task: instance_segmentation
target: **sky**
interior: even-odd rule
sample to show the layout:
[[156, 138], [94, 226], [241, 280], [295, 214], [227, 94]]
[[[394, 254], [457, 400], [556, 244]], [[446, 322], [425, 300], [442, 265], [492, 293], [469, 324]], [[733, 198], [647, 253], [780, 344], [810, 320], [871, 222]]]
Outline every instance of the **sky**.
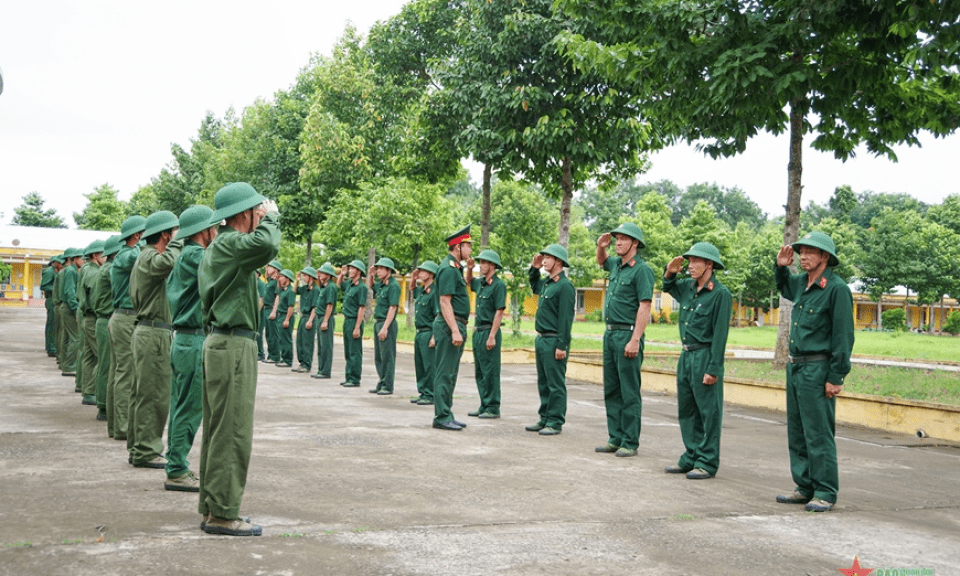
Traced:
[[[171, 161], [170, 143], [188, 146], [207, 110], [221, 118], [230, 106], [239, 112], [258, 98], [271, 98], [275, 91], [288, 88], [313, 53], [329, 54], [348, 21], [362, 31], [398, 13], [405, 0], [353, 0], [349, 2], [212, 0], [154, 3], [106, 0], [34, 0], [7, 3], [0, 18], [0, 58], [4, 87], [0, 101], [0, 223], [8, 223], [24, 195], [35, 190], [74, 228], [72, 214], [85, 208], [85, 195], [107, 182], [126, 200]], [[898, 148], [899, 163], [876, 159], [863, 151], [846, 164], [808, 148], [804, 153], [803, 202], [826, 202], [837, 185], [849, 184], [856, 191], [905, 192], [927, 203], [938, 203], [949, 194], [960, 194], [957, 160], [960, 155], [960, 135], [939, 140], [923, 135], [923, 148]], [[714, 162], [685, 144], [651, 155], [653, 169], [637, 178], [641, 182], [669, 179], [681, 186], [710, 181], [728, 188], [739, 187], [769, 215], [782, 214], [787, 192], [787, 136], [762, 135], [752, 140], [743, 156]], [[480, 181], [480, 167], [466, 163], [475, 181]]]

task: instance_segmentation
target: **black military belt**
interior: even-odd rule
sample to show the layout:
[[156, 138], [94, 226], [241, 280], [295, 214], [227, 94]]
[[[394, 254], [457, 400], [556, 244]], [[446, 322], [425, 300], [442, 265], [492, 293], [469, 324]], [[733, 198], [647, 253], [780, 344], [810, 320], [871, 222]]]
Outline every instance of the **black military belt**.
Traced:
[[420, 333], [431, 331], [432, 331], [432, 327], [428, 327], [424, 328], [418, 328], [417, 331], [418, 335]]
[[636, 327], [632, 324], [627, 324], [608, 323], [606, 326], [606, 330], [611, 331], [631, 331]]
[[559, 334], [554, 332], [538, 332], [538, 336], [546, 338], [556, 338], [560, 335]]
[[789, 355], [789, 363], [798, 364], [822, 361], [826, 361], [830, 359], [830, 356], [827, 354], [815, 354], [811, 355], [795, 356]]
[[[466, 324], [464, 325], [468, 324], [468, 320], [464, 318], [457, 316], [455, 316], [455, 321], [461, 323]], [[442, 314], [437, 314], [436, 318], [443, 318]]]
[[51, 290], [43, 290], [44, 297], [47, 298], [51, 298], [52, 296], [53, 295]]
[[126, 315], [134, 315], [136, 314], [134, 310], [133, 309], [125, 308], [118, 308], [113, 311], [117, 314]]
[[178, 334], [195, 335], [204, 335], [205, 333], [203, 329], [199, 328], [191, 328], [179, 327], [175, 326], [174, 329]]
[[682, 348], [685, 351], [694, 351], [710, 347], [712, 345], [709, 343], [696, 343], [692, 344], [683, 344]]
[[491, 330], [493, 325], [491, 324], [479, 324], [475, 326], [475, 331], [482, 331]]
[[96, 317], [96, 316], [95, 312], [84, 312], [83, 315], [83, 317]]
[[376, 317], [374, 318], [375, 322], [385, 322], [386, 320], [386, 318], [376, 318]]
[[111, 318], [111, 315], [103, 315], [97, 314], [97, 319], [107, 319]]
[[209, 333], [220, 334], [243, 337], [253, 340], [256, 340], [257, 332], [238, 328], [232, 329], [226, 329], [211, 327], [208, 331]]
[[158, 321], [138, 321], [137, 324], [138, 327], [148, 327], [169, 330], [173, 330], [173, 325], [171, 324]]

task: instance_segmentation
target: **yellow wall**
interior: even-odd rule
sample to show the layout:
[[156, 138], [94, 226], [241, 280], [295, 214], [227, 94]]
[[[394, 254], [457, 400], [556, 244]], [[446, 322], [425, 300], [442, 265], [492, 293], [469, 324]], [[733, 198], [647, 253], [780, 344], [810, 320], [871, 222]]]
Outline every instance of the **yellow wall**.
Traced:
[[[34, 297], [34, 287], [39, 287], [43, 268], [52, 256], [61, 253], [58, 251], [30, 249], [7, 247], [0, 252], [0, 259], [12, 267], [9, 283], [0, 283], [0, 290], [3, 294], [3, 301], [27, 301]], [[42, 294], [38, 290], [39, 297], [42, 298]]]

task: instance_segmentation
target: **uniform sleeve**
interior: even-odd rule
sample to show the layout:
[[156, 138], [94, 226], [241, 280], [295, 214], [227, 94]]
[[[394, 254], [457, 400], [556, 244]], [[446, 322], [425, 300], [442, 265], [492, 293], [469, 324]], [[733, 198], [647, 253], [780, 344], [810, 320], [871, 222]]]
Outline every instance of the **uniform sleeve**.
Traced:
[[531, 291], [535, 294], [540, 294], [543, 286], [544, 282], [541, 278], [541, 274], [540, 269], [531, 266], [528, 272], [528, 277], [530, 285]]
[[[852, 295], [847, 287], [843, 286], [833, 290], [831, 306], [832, 314], [831, 361], [827, 381], [835, 385], [843, 385], [846, 376], [851, 368], [850, 359], [855, 338], [852, 305]], [[834, 281], [840, 282], [839, 278], [834, 277]]]
[[602, 268], [608, 272], [615, 270], [619, 263], [620, 259], [619, 257], [608, 257], [604, 262]]
[[267, 213], [256, 229], [251, 234], [240, 234], [237, 239], [235, 256], [239, 260], [241, 268], [253, 270], [265, 266], [275, 258], [279, 251], [281, 236], [277, 221], [279, 216], [277, 212]]
[[791, 281], [791, 275], [788, 267], [776, 266], [775, 271], [775, 279], [778, 291], [786, 300], [795, 301], [796, 295], [795, 287]]
[[388, 286], [387, 296], [388, 306], [399, 306], [400, 300], [400, 289], [399, 284], [395, 282], [391, 282]]
[[571, 338], [572, 324], [575, 311], [576, 299], [576, 291], [572, 284], [568, 281], [563, 281], [558, 294], [558, 349], [568, 350], [570, 345]]
[[79, 304], [77, 296], [77, 277], [76, 273], [67, 273], [64, 278], [62, 285], [62, 301], [67, 303], [70, 310], [75, 312]]
[[145, 259], [142, 270], [150, 277], [156, 279], [166, 279], [172, 270], [181, 253], [183, 246], [183, 242], [178, 240], [170, 242], [162, 253], [158, 252], [154, 252], [149, 259]]
[[663, 278], [663, 292], [672, 296], [678, 303], [680, 299], [679, 278], [679, 274], [675, 274], [672, 278], [667, 278], [665, 271]]
[[636, 291], [638, 302], [649, 301], [653, 300], [654, 275], [652, 269], [646, 264], [638, 261], [635, 265], [641, 267], [637, 277]]
[[481, 282], [480, 278], [476, 277], [474, 277], [471, 281], [470, 286], [470, 290], [474, 292], [475, 294], [478, 293], [481, 286]]
[[358, 294], [358, 305], [360, 309], [363, 309], [366, 305], [368, 297], [368, 288], [365, 283], [361, 282], [358, 286], [359, 287]]
[[492, 298], [494, 305], [494, 309], [497, 310], [505, 309], [506, 291], [506, 285], [501, 281], [494, 282]]
[[722, 289], [717, 295], [717, 301], [714, 307], [712, 320], [713, 324], [713, 330], [710, 353], [710, 360], [705, 373], [718, 377], [723, 376], [724, 366], [724, 357], [729, 328], [732, 305], [732, 296], [728, 289]]

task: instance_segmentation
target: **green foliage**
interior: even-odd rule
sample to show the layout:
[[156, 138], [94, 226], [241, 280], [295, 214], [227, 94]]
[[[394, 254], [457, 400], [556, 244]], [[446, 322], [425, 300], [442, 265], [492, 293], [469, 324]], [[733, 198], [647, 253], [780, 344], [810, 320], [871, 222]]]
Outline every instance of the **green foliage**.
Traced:
[[129, 210], [128, 204], [117, 199], [118, 191], [106, 183], [96, 188], [92, 193], [84, 195], [89, 201], [82, 213], [74, 213], [73, 217], [79, 229], [89, 230], [118, 231]]
[[881, 315], [884, 328], [898, 332], [906, 331], [906, 313], [904, 309], [900, 308], [895, 308], [893, 309], [884, 310]]
[[953, 335], [960, 333], [960, 311], [954, 310], [947, 315], [943, 329], [944, 331]]
[[44, 199], [36, 192], [31, 192], [23, 196], [23, 203], [14, 209], [15, 215], [12, 220], [12, 224], [22, 226], [42, 227], [53, 228], [67, 228], [62, 217], [57, 215], [55, 209], [44, 210]]
[[618, 223], [632, 221], [640, 226], [644, 237], [645, 248], [640, 251], [641, 255], [654, 271], [654, 275], [658, 284], [661, 282], [662, 274], [670, 260], [679, 255], [690, 246], [683, 246], [683, 240], [679, 238], [671, 221], [671, 210], [668, 205], [666, 197], [656, 192], [648, 192], [642, 196], [636, 207], [636, 217], [623, 215]]

